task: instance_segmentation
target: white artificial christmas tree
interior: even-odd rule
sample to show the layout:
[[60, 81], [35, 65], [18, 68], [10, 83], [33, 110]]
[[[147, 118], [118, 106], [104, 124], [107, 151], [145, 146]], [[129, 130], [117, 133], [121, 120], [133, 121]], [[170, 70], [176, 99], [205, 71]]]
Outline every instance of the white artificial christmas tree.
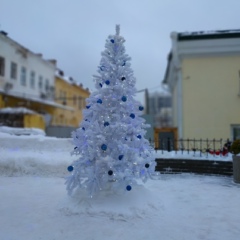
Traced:
[[98, 75], [94, 77], [96, 88], [97, 90], [91, 94], [87, 101], [86, 109], [83, 112], [83, 120], [80, 125], [80, 128], [73, 133], [73, 140], [75, 147], [73, 153], [79, 154], [79, 159], [75, 161], [67, 168], [71, 175], [67, 177], [66, 184], [69, 195], [76, 189], [83, 188], [87, 190], [91, 197], [102, 190], [110, 189], [113, 192], [120, 190], [130, 191], [137, 182], [137, 179], [141, 179], [144, 183], [155, 171], [155, 160], [152, 156], [153, 150], [148, 141], [144, 138], [146, 125], [144, 120], [141, 116], [144, 107], [137, 101], [133, 98], [136, 92], [135, 85], [135, 80], [130, 63], [131, 58], [125, 53], [124, 38], [119, 35], [120, 31], [119, 25], [116, 25], [116, 35], [110, 35], [107, 39], [98, 70]]

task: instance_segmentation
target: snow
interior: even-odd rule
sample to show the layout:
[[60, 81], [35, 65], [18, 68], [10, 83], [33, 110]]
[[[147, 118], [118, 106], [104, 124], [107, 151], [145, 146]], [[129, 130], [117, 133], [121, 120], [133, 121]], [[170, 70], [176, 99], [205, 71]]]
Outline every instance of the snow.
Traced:
[[14, 108], [8, 107], [6, 108], [2, 108], [0, 109], [0, 113], [15, 114], [37, 114], [37, 112], [36, 112], [24, 107], [18, 107]]
[[40, 135], [45, 136], [45, 131], [41, 130], [43, 129], [33, 128], [20, 128], [14, 127], [0, 126], [0, 136], [4, 135], [5, 133], [7, 138], [8, 136], [9, 138], [9, 134], [14, 135]]
[[194, 152], [185, 150], [186, 151], [170, 151], [172, 152], [164, 151], [156, 151], [153, 153], [155, 157], [155, 158], [174, 159], [178, 158], [177, 159], [201, 160], [205, 160], [224, 161], [232, 161], [232, 155], [231, 153], [227, 153], [226, 155], [215, 154], [205, 153], [198, 151]]
[[[129, 192], [124, 192], [113, 195], [109, 192], [105, 191], [95, 198], [88, 198], [84, 192], [78, 192], [72, 197], [68, 197], [64, 183], [64, 177], [68, 175], [67, 167], [76, 157], [69, 153], [74, 149], [70, 139], [59, 139], [40, 135], [18, 136], [0, 132], [0, 235], [0, 239], [7, 240], [23, 239], [28, 240], [38, 239], [51, 240], [81, 239], [85, 240], [106, 239], [116, 240], [149, 239], [180, 240], [187, 239], [208, 240], [212, 239], [225, 240], [239, 240], [240, 230], [239, 224], [240, 220], [240, 185], [233, 182], [232, 177], [208, 176], [189, 174], [182, 174], [172, 175], [164, 174], [156, 176], [154, 180], [150, 180], [144, 185], [140, 185]], [[217, 155], [217, 159], [226, 159]]]

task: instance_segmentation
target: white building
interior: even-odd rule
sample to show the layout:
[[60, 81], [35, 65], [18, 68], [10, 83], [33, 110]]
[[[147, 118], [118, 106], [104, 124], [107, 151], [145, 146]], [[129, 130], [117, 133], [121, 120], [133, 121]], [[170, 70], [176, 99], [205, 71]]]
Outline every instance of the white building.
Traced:
[[52, 60], [44, 60], [41, 54], [37, 54], [22, 46], [18, 43], [8, 37], [7, 33], [1, 30], [0, 35], [0, 91], [4, 93], [11, 94], [20, 97], [45, 99], [50, 100], [54, 100], [54, 85], [55, 77], [56, 61]]

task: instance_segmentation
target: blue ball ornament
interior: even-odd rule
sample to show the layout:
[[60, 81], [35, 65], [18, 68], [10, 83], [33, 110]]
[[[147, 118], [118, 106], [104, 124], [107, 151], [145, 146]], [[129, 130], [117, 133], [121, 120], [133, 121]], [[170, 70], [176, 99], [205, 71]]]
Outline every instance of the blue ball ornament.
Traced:
[[109, 170], [108, 173], [109, 176], [113, 175], [113, 171], [111, 170]]
[[111, 83], [109, 82], [111, 81], [107, 80], [105, 81], [106, 85], [109, 85]]
[[99, 100], [98, 98], [97, 103], [102, 104], [102, 100], [100, 98]]
[[115, 42], [114, 39], [109, 40], [112, 42], [110, 43], [114, 43]]
[[126, 64], [125, 60], [122, 65], [123, 66], [125, 66], [125, 62]]
[[143, 137], [140, 135], [138, 135], [137, 138], [141, 139]]
[[99, 85], [102, 89], [102, 84], [100, 83], [99, 84]]
[[104, 126], [107, 127], [105, 126], [109, 126], [109, 122], [104, 122]]
[[144, 110], [144, 107], [143, 106], [139, 106], [139, 110], [142, 111]]
[[125, 102], [127, 101], [127, 97], [126, 96], [122, 96], [122, 101]]
[[85, 128], [83, 126], [82, 129], [83, 130], [85, 131]]
[[86, 108], [89, 109], [90, 107], [90, 105], [87, 105]]
[[132, 187], [129, 185], [127, 185], [126, 188], [127, 191], [131, 191]]
[[123, 81], [127, 78], [124, 77], [122, 77], [121, 80]]
[[73, 166], [68, 166], [68, 168], [67, 168], [69, 172], [73, 171]]
[[145, 166], [145, 168], [149, 168], [150, 167], [149, 163], [146, 163]]
[[122, 160], [124, 155], [119, 155], [118, 159], [121, 160]]
[[107, 145], [106, 144], [102, 144], [101, 147], [102, 150], [105, 151], [107, 150]]
[[135, 114], [131, 113], [130, 116], [133, 120], [135, 118]]

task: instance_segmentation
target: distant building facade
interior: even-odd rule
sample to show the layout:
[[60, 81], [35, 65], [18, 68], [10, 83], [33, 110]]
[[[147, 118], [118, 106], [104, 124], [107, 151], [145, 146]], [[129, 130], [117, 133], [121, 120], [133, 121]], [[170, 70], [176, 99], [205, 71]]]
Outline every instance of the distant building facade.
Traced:
[[162, 92], [157, 92], [149, 93], [148, 98], [148, 102], [149, 114], [153, 116], [154, 122], [154, 127], [160, 128], [161, 127], [168, 127], [172, 125], [172, 99], [170, 93], [167, 91], [160, 91]]
[[7, 33], [2, 31], [0, 34], [0, 88], [6, 93], [10, 92], [15, 94], [19, 96], [27, 96], [35, 98], [54, 99], [54, 87], [55, 75], [54, 77], [56, 66], [54, 60], [44, 60], [41, 54], [36, 54], [24, 47], [19, 44], [7, 36]]
[[90, 94], [89, 90], [83, 88], [82, 84], [77, 83], [73, 78], [65, 76], [63, 71], [61, 70], [57, 70], [55, 76], [55, 82], [56, 102], [70, 107], [74, 110], [70, 111], [69, 111], [65, 109], [60, 109], [60, 108], [56, 110], [52, 123], [53, 126], [68, 126], [77, 128], [82, 120], [82, 110], [85, 108], [86, 104], [86, 98], [88, 98]]
[[[72, 128], [66, 130], [62, 137], [69, 137], [70, 130], [77, 127], [82, 118], [82, 110], [85, 105], [85, 98], [89, 96], [89, 91], [83, 87], [71, 78], [67, 82], [65, 77], [57, 73], [57, 60], [47, 60], [43, 59], [42, 54], [37, 54], [31, 51], [10, 38], [6, 32], [0, 30], [0, 109], [4, 109], [0, 119], [0, 125], [6, 125], [7, 123], [12, 127], [23, 127], [25, 126], [39, 128], [45, 130], [52, 126], [61, 126], [62, 128]], [[17, 108], [24, 108], [34, 111], [36, 116], [25, 113], [17, 114], [11, 114], [11, 121], [6, 121], [6, 117], [8, 113], [4, 112], [6, 108], [13, 108], [14, 112], [18, 112]], [[59, 130], [51, 133], [51, 135], [59, 136]], [[65, 103], [58, 98], [65, 97]], [[37, 119], [42, 117], [43, 121]]]
[[168, 58], [168, 62], [163, 83], [168, 85], [172, 95], [173, 113], [173, 126], [177, 128], [179, 138], [219, 138], [233, 138], [231, 139], [240, 138], [240, 65], [240, 30], [228, 30], [224, 31], [179, 33], [175, 32], [171, 33], [172, 47]]

